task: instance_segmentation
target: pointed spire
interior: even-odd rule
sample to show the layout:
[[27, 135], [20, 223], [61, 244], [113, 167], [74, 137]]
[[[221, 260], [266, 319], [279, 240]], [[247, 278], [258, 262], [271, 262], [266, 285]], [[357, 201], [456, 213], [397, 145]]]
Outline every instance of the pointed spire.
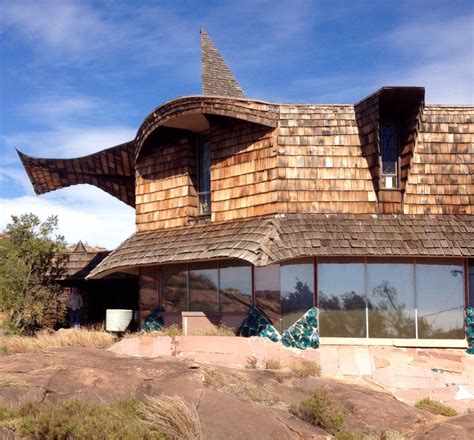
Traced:
[[244, 98], [245, 94], [224, 60], [214, 45], [204, 28], [201, 28], [201, 46], [202, 80], [202, 91], [203, 95], [214, 95]]
[[87, 253], [86, 247], [85, 246], [81, 240], [79, 240], [79, 241], [75, 247], [73, 252], [78, 253]]

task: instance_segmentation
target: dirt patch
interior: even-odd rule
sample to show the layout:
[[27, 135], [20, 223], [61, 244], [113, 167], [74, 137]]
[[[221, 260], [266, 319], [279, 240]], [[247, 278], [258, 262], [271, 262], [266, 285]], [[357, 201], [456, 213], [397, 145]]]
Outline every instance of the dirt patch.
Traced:
[[470, 418], [458, 418], [440, 423], [441, 418], [419, 410], [398, 401], [390, 395], [364, 386], [341, 382], [322, 377], [297, 378], [290, 373], [281, 377], [271, 370], [235, 370], [219, 366], [205, 366], [174, 358], [147, 358], [127, 357], [101, 349], [64, 347], [0, 357], [0, 377], [5, 378], [0, 385], [0, 404], [17, 406], [30, 402], [54, 403], [70, 399], [79, 399], [103, 403], [109, 403], [131, 395], [142, 401], [147, 396], [176, 395], [196, 405], [206, 438], [256, 438], [263, 439], [327, 438], [327, 433], [317, 427], [308, 425], [287, 411], [288, 406], [308, 397], [311, 390], [324, 388], [347, 406], [346, 420], [349, 428], [369, 433], [379, 433], [390, 430], [421, 438], [429, 431], [431, 438], [451, 438], [431, 434], [431, 432], [454, 432], [460, 439], [466, 429], [473, 429]]

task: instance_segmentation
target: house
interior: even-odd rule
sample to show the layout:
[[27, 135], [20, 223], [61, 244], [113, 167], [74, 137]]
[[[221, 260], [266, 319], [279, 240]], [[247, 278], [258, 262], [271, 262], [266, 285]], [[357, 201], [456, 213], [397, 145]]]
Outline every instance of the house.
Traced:
[[62, 291], [49, 306], [45, 318], [46, 324], [50, 327], [60, 327], [66, 324], [67, 318], [67, 311], [68, 297], [72, 289], [76, 289], [81, 295], [83, 302], [81, 309], [81, 323], [88, 324], [99, 324], [103, 322], [108, 308], [131, 309], [138, 309], [138, 297], [136, 293], [138, 289], [138, 282], [135, 276], [118, 272], [99, 279], [87, 280], [88, 276], [93, 269], [111, 253], [103, 248], [97, 248], [86, 245], [80, 240], [76, 245], [65, 249], [56, 256], [63, 261], [64, 272], [58, 281], [63, 287]]
[[159, 305], [168, 324], [204, 314], [210, 320], [238, 327], [250, 306], [255, 305], [282, 331], [314, 305], [318, 307], [322, 342], [400, 344], [419, 346], [463, 346], [465, 337], [463, 320], [465, 307], [474, 303], [474, 107], [425, 104], [423, 87], [384, 87], [355, 104], [336, 105], [271, 103], [247, 98], [205, 31], [201, 30], [203, 95], [177, 98], [159, 106], [145, 118], [134, 140], [84, 157], [69, 159], [42, 159], [19, 154], [37, 194], [81, 183], [95, 185], [136, 209], [136, 232], [89, 273], [88, 279], [98, 279], [120, 272], [139, 277], [139, 308], [142, 321]]

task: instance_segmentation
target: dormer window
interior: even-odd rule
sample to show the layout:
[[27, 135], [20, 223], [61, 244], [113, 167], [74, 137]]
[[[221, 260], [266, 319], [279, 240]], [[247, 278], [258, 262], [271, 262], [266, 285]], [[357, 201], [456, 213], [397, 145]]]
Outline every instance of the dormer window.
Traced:
[[211, 191], [210, 193], [211, 179], [210, 169], [211, 167], [211, 144], [203, 137], [199, 135], [197, 145], [197, 191], [199, 215], [211, 215]]
[[381, 158], [380, 156], [382, 173], [381, 180], [381, 187], [387, 189], [398, 188], [398, 160], [400, 145], [398, 124], [393, 121], [380, 121], [380, 148]]

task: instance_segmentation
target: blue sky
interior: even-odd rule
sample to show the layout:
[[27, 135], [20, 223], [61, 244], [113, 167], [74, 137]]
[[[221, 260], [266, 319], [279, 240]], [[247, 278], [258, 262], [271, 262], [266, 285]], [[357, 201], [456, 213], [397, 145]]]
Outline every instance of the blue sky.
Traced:
[[473, 35], [474, 1], [444, 1], [276, 1], [176, 1], [0, 0], [0, 101], [0, 229], [9, 221], [10, 215], [32, 211], [44, 218], [53, 213], [59, 215], [61, 229], [70, 243], [81, 238], [92, 245], [114, 247], [134, 231], [134, 211], [97, 188], [81, 185], [36, 197], [14, 151], [15, 147], [33, 156], [72, 157], [87, 154], [133, 139], [142, 120], [153, 108], [174, 97], [200, 93], [199, 27], [204, 26], [249, 97], [281, 102], [354, 103], [384, 85], [425, 85], [427, 103], [472, 104], [474, 76]]

